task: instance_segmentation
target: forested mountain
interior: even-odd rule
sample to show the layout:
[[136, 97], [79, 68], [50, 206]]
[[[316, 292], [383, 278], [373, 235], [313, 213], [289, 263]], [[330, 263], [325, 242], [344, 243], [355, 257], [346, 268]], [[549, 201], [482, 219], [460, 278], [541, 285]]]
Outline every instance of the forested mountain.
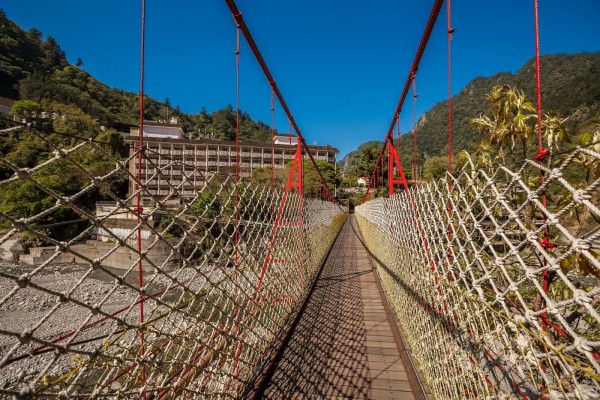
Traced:
[[358, 149], [349, 153], [338, 162], [340, 169], [345, 173], [358, 177], [367, 175], [371, 172], [372, 164], [376, 161], [383, 143], [382, 141], [379, 141], [371, 141], [361, 144]]
[[[567, 126], [573, 129], [598, 119], [600, 115], [600, 52], [590, 53], [548, 55], [541, 57], [542, 102], [544, 114], [553, 110], [563, 116], [568, 117]], [[452, 98], [453, 114], [453, 153], [464, 149], [471, 151], [483, 136], [477, 129], [469, 124], [469, 120], [486, 111], [488, 104], [485, 98], [493, 86], [506, 84], [512, 86], [516, 85], [525, 92], [529, 100], [535, 103], [535, 63], [533, 58], [514, 74], [503, 72], [490, 77], [477, 77]], [[420, 163], [430, 157], [447, 155], [447, 100], [435, 105], [420, 117], [417, 128], [417, 144]], [[403, 164], [408, 166], [412, 159], [412, 134], [402, 136], [400, 143], [400, 153]]]
[[[553, 111], [570, 118], [566, 122], [568, 128], [575, 129], [600, 118], [600, 52], [590, 53], [548, 55], [541, 57], [542, 103], [544, 114]], [[485, 112], [489, 106], [486, 96], [494, 86], [506, 84], [512, 86], [516, 85], [525, 92], [529, 100], [535, 103], [535, 66], [533, 58], [515, 73], [502, 72], [490, 77], [477, 77], [452, 98], [453, 114], [453, 154], [464, 149], [471, 151], [484, 134], [469, 124], [469, 120]], [[418, 158], [420, 163], [432, 157], [447, 155], [447, 100], [436, 104], [419, 119], [417, 129]], [[410, 176], [412, 157], [412, 133], [401, 136], [400, 145], [400, 155], [406, 174]], [[362, 148], [370, 142], [361, 146], [357, 152], [350, 153], [343, 165], [345, 172], [352, 172], [352, 160], [361, 160], [362, 156]]]
[[[57, 103], [73, 105], [98, 121], [101, 125], [119, 130], [127, 130], [128, 125], [136, 125], [139, 119], [138, 104], [138, 94], [110, 87], [96, 79], [81, 68], [83, 62], [79, 59], [76, 66], [70, 65], [59, 45], [51, 36], [43, 39], [42, 32], [34, 28], [25, 31], [8, 18], [4, 11], [0, 9], [0, 96], [7, 97], [12, 99], [33, 100], [41, 104], [43, 109], [48, 109], [50, 103]], [[161, 102], [146, 96], [144, 118], [148, 120], [162, 120], [175, 117], [183, 126], [185, 131], [194, 136], [206, 134], [218, 139], [235, 139], [235, 111], [231, 106], [209, 113], [204, 108], [197, 114], [183, 113], [177, 106], [172, 108], [168, 98]], [[241, 119], [240, 135], [243, 140], [262, 141], [269, 141], [271, 137], [270, 127], [265, 123], [253, 121], [248, 113], [242, 112]]]

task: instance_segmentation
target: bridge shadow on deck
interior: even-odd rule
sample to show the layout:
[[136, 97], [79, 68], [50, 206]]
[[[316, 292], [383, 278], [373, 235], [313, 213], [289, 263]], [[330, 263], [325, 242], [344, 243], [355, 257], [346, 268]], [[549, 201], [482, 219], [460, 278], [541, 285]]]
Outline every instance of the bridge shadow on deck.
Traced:
[[305, 309], [263, 393], [263, 398], [270, 399], [338, 398], [407, 399], [421, 398], [413, 395], [405, 367], [401, 360], [400, 354], [377, 287], [368, 252], [353, 231], [348, 220], [337, 239]]

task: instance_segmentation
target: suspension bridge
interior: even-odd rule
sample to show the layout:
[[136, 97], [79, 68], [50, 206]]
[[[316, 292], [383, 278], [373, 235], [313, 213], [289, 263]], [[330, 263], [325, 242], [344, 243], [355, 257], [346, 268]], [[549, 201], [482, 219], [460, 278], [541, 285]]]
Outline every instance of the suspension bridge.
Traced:
[[[27, 236], [50, 245], [41, 261], [29, 267], [14, 263], [0, 268], [0, 309], [6, 316], [0, 323], [0, 395], [17, 398], [344, 398], [403, 399], [596, 399], [600, 397], [600, 295], [599, 204], [600, 178], [594, 171], [584, 183], [570, 181], [567, 172], [577, 166], [597, 168], [600, 163], [599, 133], [583, 145], [553, 154], [542, 142], [542, 124], [537, 124], [537, 154], [513, 164], [481, 169], [452, 170], [452, 108], [448, 100], [448, 171], [442, 179], [420, 184], [406, 180], [394, 136], [400, 112], [416, 78], [418, 68], [444, 1], [435, 0], [371, 178], [364, 202], [353, 210], [335, 200], [282, 94], [234, 0], [227, 0], [237, 31], [237, 61], [242, 38], [246, 40], [298, 139], [286, 171], [286, 183], [278, 185], [273, 174], [269, 182], [257, 183], [246, 177], [238, 148], [234, 168], [226, 174], [209, 172], [183, 156], [163, 155], [160, 163], [144, 141], [144, 84], [145, 4], [142, 0], [142, 27], [139, 140], [126, 160], [118, 159], [103, 143], [88, 139], [72, 140], [69, 146], [33, 129], [28, 131], [52, 151], [49, 158], [26, 168], [5, 157], [0, 162], [12, 175], [0, 182], [0, 190], [9, 190], [20, 181], [49, 200], [23, 215], [1, 212], [0, 246]], [[75, 171], [86, 180], [82, 190], [65, 194], [43, 179], [52, 168]], [[48, 230], [47, 217], [68, 211], [83, 228], [70, 239], [59, 240]], [[533, 2], [538, 120], [542, 120], [537, 2]], [[83, 200], [100, 193], [113, 205], [104, 213], [94, 213]], [[111, 167], [101, 173], [88, 168], [85, 155], [100, 154]], [[111, 182], [118, 177], [130, 180], [132, 189], [125, 197], [117, 195]], [[450, 82], [451, 7], [447, 0], [448, 72]], [[167, 194], [150, 192], [148, 180], [164, 180]], [[111, 220], [128, 217], [129, 223], [114, 229]], [[116, 257], [126, 268], [117, 271], [109, 265]], [[3, 134], [28, 128], [18, 123]], [[236, 133], [239, 141], [239, 89]], [[88, 240], [102, 233], [103, 243]]]

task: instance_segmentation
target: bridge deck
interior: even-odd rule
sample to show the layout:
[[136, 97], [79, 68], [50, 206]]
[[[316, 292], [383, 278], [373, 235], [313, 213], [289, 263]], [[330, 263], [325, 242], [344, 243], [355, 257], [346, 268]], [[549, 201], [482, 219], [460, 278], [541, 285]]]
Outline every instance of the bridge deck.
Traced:
[[388, 318], [373, 270], [373, 265], [368, 253], [360, 239], [353, 214], [343, 227], [296, 327], [266, 388], [263, 398], [277, 399], [290, 398], [357, 398], [406, 400], [411, 399], [424, 399], [414, 372], [408, 362], [400, 340], [395, 339], [395, 327]]

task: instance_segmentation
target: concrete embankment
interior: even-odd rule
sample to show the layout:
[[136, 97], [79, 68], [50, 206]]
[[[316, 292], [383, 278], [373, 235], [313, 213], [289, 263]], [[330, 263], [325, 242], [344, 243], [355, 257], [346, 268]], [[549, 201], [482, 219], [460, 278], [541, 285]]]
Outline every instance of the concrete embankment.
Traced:
[[[41, 247], [33, 247], [29, 249], [29, 253], [20, 255], [19, 261], [29, 265], [39, 265], [48, 261], [52, 264], [89, 264], [86, 258], [90, 260], [99, 259], [110, 253], [107, 257], [102, 260], [102, 265], [114, 268], [127, 269], [131, 267], [139, 258], [139, 253], [134, 249], [138, 246], [131, 245], [130, 247], [120, 245], [116, 243], [89, 240], [84, 243], [75, 244], [70, 246], [68, 250], [59, 252], [55, 246]], [[171, 248], [166, 242], [162, 241], [155, 244], [151, 247], [153, 240], [143, 240], [142, 248], [147, 250], [146, 257], [150, 262], [143, 263], [143, 269], [146, 271], [154, 271], [152, 264], [159, 266], [164, 270], [171, 270], [177, 268], [180, 264], [178, 258], [174, 257], [168, 257], [171, 253]]]

